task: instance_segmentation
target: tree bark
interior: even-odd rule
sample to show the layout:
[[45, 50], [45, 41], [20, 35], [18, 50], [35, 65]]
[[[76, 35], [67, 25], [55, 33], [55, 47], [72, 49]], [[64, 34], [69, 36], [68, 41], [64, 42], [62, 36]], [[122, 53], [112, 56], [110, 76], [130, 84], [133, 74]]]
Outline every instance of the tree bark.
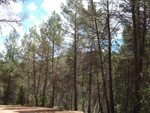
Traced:
[[38, 77], [37, 90], [37, 96], [39, 94], [39, 90], [41, 79], [42, 70], [43, 64], [43, 57], [42, 60], [42, 64], [40, 66], [40, 70], [39, 68], [40, 72]]
[[101, 113], [103, 113], [103, 108], [101, 102], [100, 90], [99, 81], [98, 72], [99, 74], [98, 67], [98, 63], [96, 61], [96, 65], [97, 69], [96, 71], [97, 77], [96, 75], [97, 79], [96, 77], [97, 86], [97, 90], [98, 98], [99, 107], [99, 111], [101, 111]]
[[8, 103], [8, 99], [10, 87], [11, 76], [9, 74], [8, 80], [6, 93], [4, 99], [4, 105], [7, 105]]
[[132, 15], [133, 29], [133, 36], [134, 50], [134, 80], [135, 90], [134, 94], [135, 98], [134, 105], [133, 113], [138, 113], [139, 109], [140, 111], [139, 100], [139, 95], [138, 90], [139, 92], [139, 87], [138, 78], [139, 80], [138, 73], [139, 75], [138, 71], [139, 73], [138, 68], [138, 54], [137, 39], [137, 31], [136, 26], [137, 28], [136, 21], [136, 17], [135, 13], [136, 15], [135, 6], [135, 2], [136, 4], [135, 0], [132, 0]]
[[76, 16], [75, 19], [75, 26], [74, 31], [75, 29], [74, 33], [75, 31], [74, 38], [74, 110], [77, 111], [77, 77], [76, 73], [77, 61], [77, 30], [76, 32], [77, 27], [76, 20]]
[[34, 93], [35, 101], [36, 101], [35, 105], [38, 106], [38, 102], [36, 88], [36, 72], [35, 59], [35, 50], [33, 45], [33, 68], [34, 82]]
[[48, 70], [49, 58], [48, 59], [49, 55], [48, 56], [49, 52], [49, 50], [46, 57], [46, 64], [45, 73], [45, 77], [43, 89], [43, 94], [42, 103], [42, 107], [44, 107], [45, 103], [45, 95], [47, 84]]
[[[100, 40], [98, 28], [97, 21], [95, 17], [94, 19], [95, 26], [96, 28], [96, 32], [98, 44], [99, 56], [101, 68], [101, 71], [103, 83], [104, 93], [106, 104], [107, 113], [110, 113], [110, 111], [108, 99], [107, 95], [106, 84], [104, 74], [104, 70], [102, 58], [102, 54], [101, 49]], [[95, 8], [94, 10], [93, 0], [91, 0], [92, 10], [94, 14], [95, 15], [96, 15]]]
[[53, 45], [52, 49], [53, 47], [52, 52], [52, 86], [53, 84], [52, 89], [52, 95], [50, 103], [50, 107], [54, 107], [55, 93], [55, 81], [54, 68], [54, 38], [53, 40], [53, 44], [51, 45]]
[[146, 28], [146, 17], [147, 19], [146, 12], [147, 8], [146, 7], [146, 0], [144, 0], [144, 4], [143, 2], [144, 6], [143, 16], [144, 14], [143, 19], [143, 23], [142, 28], [143, 28], [141, 32], [142, 32], [142, 36], [140, 48], [140, 52], [139, 55], [140, 53], [139, 57], [140, 55], [139, 67], [139, 71], [142, 75], [143, 61], [144, 52], [145, 38], [147, 29]]
[[114, 113], [114, 106], [113, 95], [113, 91], [112, 86], [113, 88], [112, 81], [112, 68], [111, 64], [112, 66], [111, 59], [111, 39], [110, 24], [110, 18], [109, 5], [109, 1], [107, 0], [107, 23], [108, 37], [109, 42], [108, 51], [109, 49], [108, 54], [109, 68], [109, 87], [110, 91], [109, 92], [110, 94], [109, 95], [110, 99], [111, 113]]
[[129, 96], [129, 80], [130, 76], [129, 78], [130, 71], [129, 73], [129, 66], [128, 68], [127, 73], [127, 77], [126, 88], [127, 86], [126, 91], [126, 108], [125, 109], [126, 113], [128, 113], [128, 102], [129, 98], [128, 100]]
[[28, 100], [28, 105], [30, 102], [29, 96], [30, 94], [30, 90], [29, 92], [30, 88], [30, 75], [28, 71], [28, 92], [27, 96]]
[[93, 44], [91, 44], [91, 48], [90, 57], [90, 67], [89, 80], [89, 92], [88, 105], [88, 113], [91, 113], [91, 93], [92, 87], [91, 89], [92, 85], [92, 63], [93, 51], [92, 52], [93, 47], [92, 49]]

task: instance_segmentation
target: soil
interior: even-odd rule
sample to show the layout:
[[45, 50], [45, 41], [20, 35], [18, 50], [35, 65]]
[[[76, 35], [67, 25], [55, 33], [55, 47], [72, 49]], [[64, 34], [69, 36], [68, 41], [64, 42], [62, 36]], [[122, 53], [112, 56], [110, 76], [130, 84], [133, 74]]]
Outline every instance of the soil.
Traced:
[[84, 113], [80, 111], [60, 111], [53, 108], [49, 108], [37, 107], [32, 107], [20, 106], [6, 105], [0, 105], [0, 113]]

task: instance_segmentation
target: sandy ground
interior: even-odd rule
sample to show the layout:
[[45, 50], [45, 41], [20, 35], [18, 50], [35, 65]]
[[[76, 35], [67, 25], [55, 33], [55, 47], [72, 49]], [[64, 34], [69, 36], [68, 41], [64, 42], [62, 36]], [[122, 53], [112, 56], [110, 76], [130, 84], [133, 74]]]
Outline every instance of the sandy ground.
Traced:
[[30, 107], [18, 106], [4, 105], [0, 105], [0, 113], [82, 113], [84, 112], [76, 111], [59, 111], [55, 109], [51, 108], [47, 108], [37, 107]]

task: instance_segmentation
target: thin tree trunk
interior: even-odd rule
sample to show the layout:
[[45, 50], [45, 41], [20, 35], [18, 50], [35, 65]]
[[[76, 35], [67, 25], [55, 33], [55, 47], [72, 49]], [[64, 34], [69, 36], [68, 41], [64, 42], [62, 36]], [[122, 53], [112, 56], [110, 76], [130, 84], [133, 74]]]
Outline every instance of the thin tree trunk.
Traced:
[[142, 34], [143, 32], [142, 36], [140, 50], [140, 56], [139, 54], [140, 58], [139, 69], [139, 71], [142, 75], [143, 60], [144, 59], [142, 59], [144, 55], [144, 51], [145, 39], [147, 29], [146, 28], [146, 17], [147, 19], [146, 14], [146, 8], [147, 10], [146, 5], [146, 0], [144, 0], [144, 4], [143, 2], [144, 6], [144, 9], [143, 16], [144, 14], [143, 19], [143, 26], [142, 24], [143, 28]]
[[73, 89], [71, 89], [71, 110], [73, 110]]
[[[84, 86], [84, 77], [85, 73], [83, 71], [82, 80], [82, 101], [83, 99], [82, 104], [82, 111], [85, 112], [85, 102], [84, 97], [85, 99]], [[85, 60], [83, 58], [83, 67], [85, 64]], [[84, 52], [85, 54], [85, 50], [84, 48]]]
[[91, 85], [92, 81], [92, 61], [93, 53], [92, 48], [93, 44], [92, 43], [91, 48], [90, 61], [90, 68], [89, 81], [89, 92], [88, 105], [88, 113], [91, 113], [91, 93], [92, 87], [91, 89], [92, 83]]
[[114, 108], [113, 95], [113, 91], [112, 86], [113, 88], [112, 81], [112, 68], [111, 64], [112, 66], [111, 61], [111, 39], [110, 26], [110, 19], [109, 6], [109, 1], [107, 0], [107, 26], [108, 34], [109, 44], [108, 51], [109, 49], [108, 54], [109, 59], [108, 57], [109, 63], [109, 87], [110, 91], [109, 92], [110, 94], [109, 95], [110, 99], [111, 113], [114, 113]]
[[28, 100], [28, 105], [30, 102], [29, 98], [30, 92], [30, 75], [28, 71], [28, 92], [27, 96]]
[[103, 113], [103, 110], [101, 102], [100, 91], [99, 83], [98, 76], [98, 70], [97, 72], [97, 85], [98, 97], [99, 107], [99, 111], [101, 111], [101, 113]]
[[[27, 96], [28, 100], [27, 98], [28, 104], [29, 106], [30, 103], [30, 97], [29, 99], [30, 93], [30, 71], [28, 71], [28, 92]], [[28, 59], [29, 57], [29, 48], [27, 54], [28, 52]], [[30, 60], [29, 59], [29, 61], [30, 61]]]
[[[104, 93], [106, 104], [107, 113], [110, 113], [110, 111], [108, 99], [107, 95], [106, 84], [104, 74], [104, 70], [102, 58], [102, 55], [100, 42], [99, 33], [98, 29], [97, 22], [96, 18], [94, 18], [95, 28], [96, 26], [96, 32], [98, 43], [99, 56], [101, 68], [101, 71], [103, 83]], [[93, 0], [91, 0], [92, 10], [95, 15], [95, 8], [94, 10]]]
[[52, 56], [52, 86], [53, 84], [52, 89], [52, 95], [50, 103], [50, 107], [54, 107], [55, 93], [55, 81], [54, 68], [54, 40], [53, 38], [53, 43]]
[[[140, 4], [139, 2], [136, 6], [137, 14], [137, 30], [136, 28], [137, 36], [137, 47], [138, 51], [137, 49], [138, 54], [137, 52], [139, 58], [138, 61], [138, 65], [139, 63], [138, 68], [138, 74], [140, 74], [140, 71], [141, 63], [140, 63], [142, 59], [141, 58], [141, 54], [142, 40], [142, 35], [141, 31], [142, 33], [141, 26], [141, 19], [140, 8]], [[140, 75], [138, 79], [140, 80]], [[140, 84], [140, 81], [139, 82]]]
[[76, 17], [75, 20], [75, 26], [74, 30], [75, 28], [74, 41], [74, 110], [77, 111], [77, 80], [76, 69], [77, 65], [76, 67], [77, 63], [77, 37], [76, 28], [77, 30], [76, 26], [77, 28], [76, 21]]
[[126, 88], [127, 86], [126, 91], [126, 108], [125, 109], [126, 113], [128, 113], [128, 103], [129, 91], [129, 77], [130, 71], [129, 73], [129, 69], [128, 67], [127, 78], [127, 83]]
[[46, 57], [46, 62], [45, 75], [44, 85], [43, 90], [43, 94], [42, 103], [42, 107], [44, 107], [45, 103], [45, 95], [47, 83], [48, 71], [49, 58], [48, 60], [49, 54], [48, 56], [49, 52], [49, 50]]
[[100, 61], [101, 69], [103, 84], [104, 92], [106, 104], [107, 112], [110, 113], [110, 110], [108, 100], [107, 94], [106, 85], [104, 74], [104, 70], [102, 58], [102, 55], [100, 43], [99, 34], [97, 26], [97, 23], [95, 19], [95, 21], [96, 29], [98, 41], [98, 45], [99, 53]]
[[83, 98], [82, 107], [82, 111], [85, 112], [85, 107], [84, 109], [85, 103], [85, 99], [84, 101], [85, 96], [84, 91], [84, 75], [82, 78], [82, 100]]
[[54, 107], [55, 95], [55, 77], [53, 80], [53, 85], [52, 89], [53, 88], [52, 92], [52, 96], [51, 99], [52, 97], [51, 102], [51, 107]]
[[34, 95], [36, 103], [36, 106], [38, 106], [38, 102], [36, 88], [36, 72], [35, 59], [35, 51], [33, 46], [33, 69], [34, 81]]
[[43, 57], [42, 59], [42, 63], [39, 70], [40, 70], [39, 77], [38, 78], [37, 91], [37, 96], [39, 92], [39, 90], [41, 79], [42, 70], [43, 64]]

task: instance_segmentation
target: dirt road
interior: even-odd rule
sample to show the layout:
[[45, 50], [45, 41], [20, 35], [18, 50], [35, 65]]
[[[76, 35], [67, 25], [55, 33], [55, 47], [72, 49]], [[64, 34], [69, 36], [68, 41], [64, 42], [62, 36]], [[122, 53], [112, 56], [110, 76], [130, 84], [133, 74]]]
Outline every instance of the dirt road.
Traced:
[[6, 105], [0, 105], [0, 113], [82, 113], [84, 112], [76, 111], [59, 111], [55, 109], [51, 108], [47, 108], [37, 107], [31, 107], [17, 106], [13, 106], [9, 105], [5, 106]]

